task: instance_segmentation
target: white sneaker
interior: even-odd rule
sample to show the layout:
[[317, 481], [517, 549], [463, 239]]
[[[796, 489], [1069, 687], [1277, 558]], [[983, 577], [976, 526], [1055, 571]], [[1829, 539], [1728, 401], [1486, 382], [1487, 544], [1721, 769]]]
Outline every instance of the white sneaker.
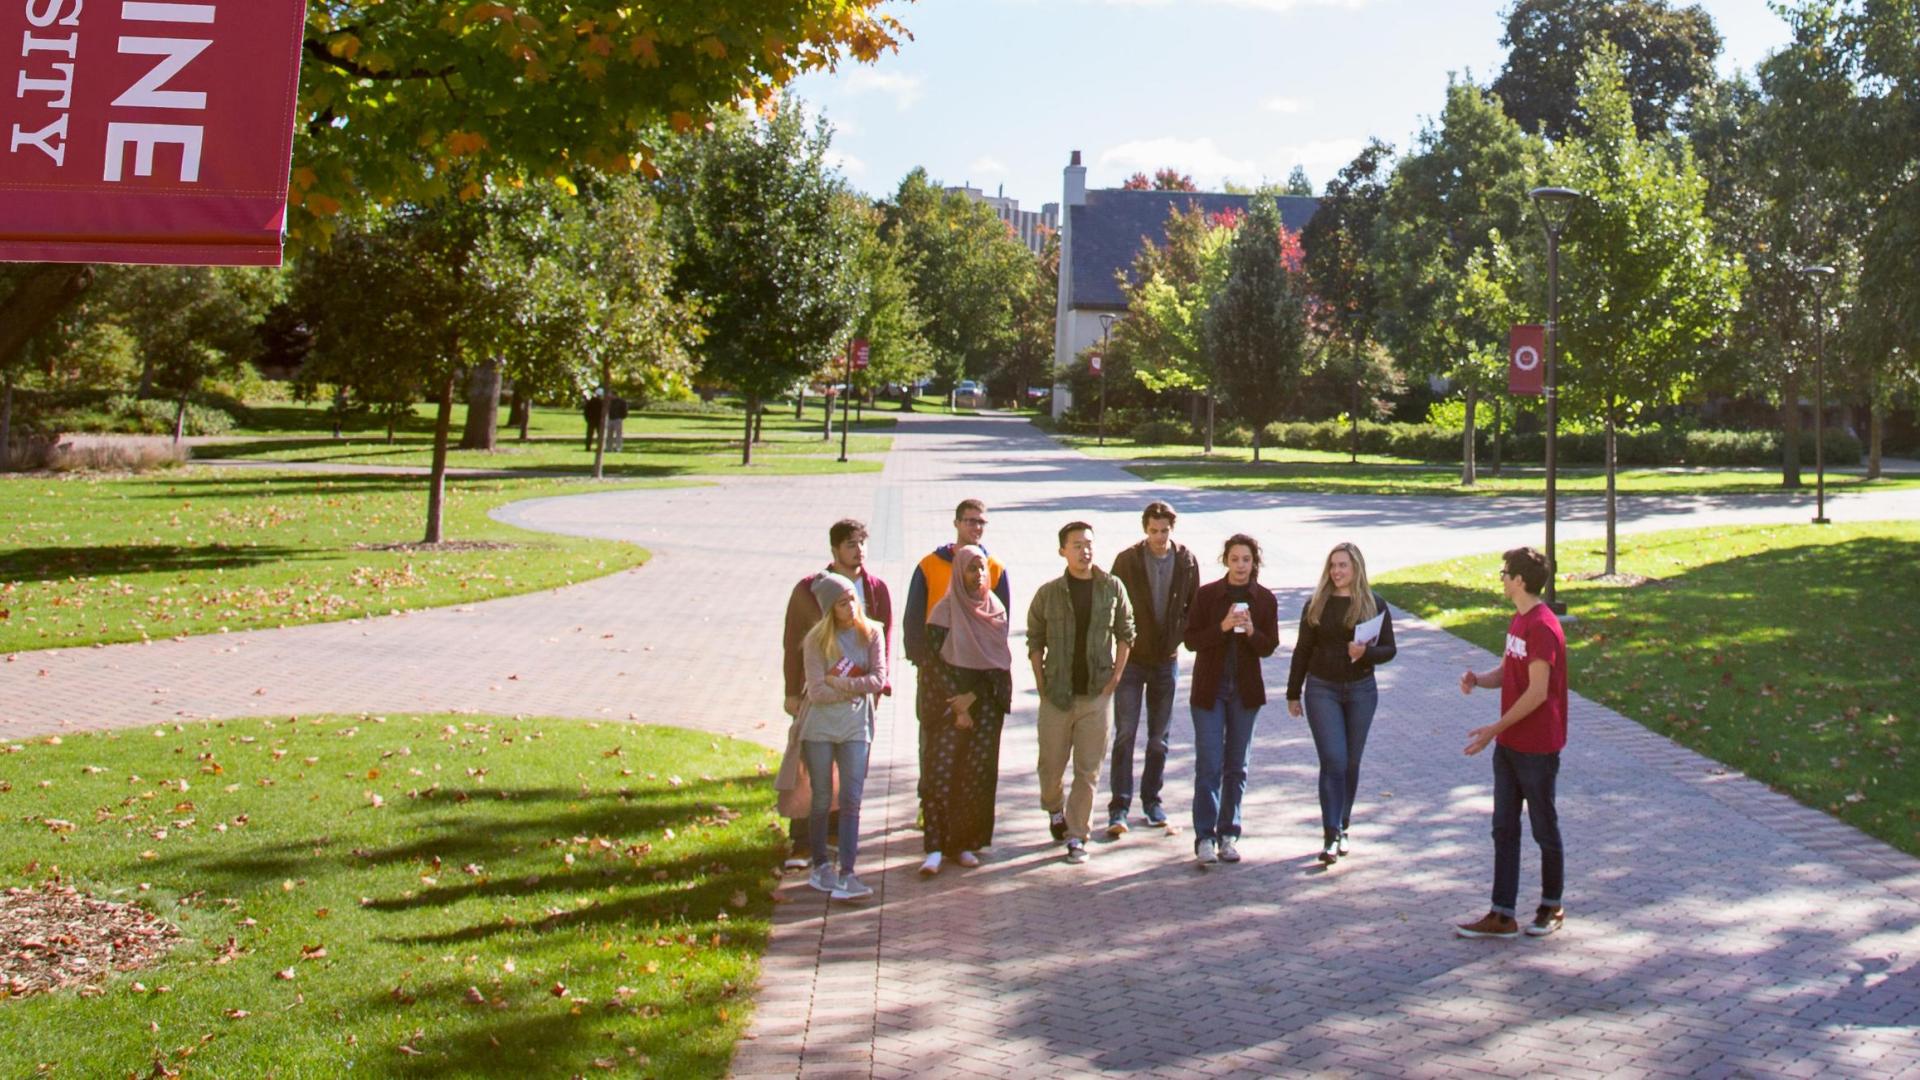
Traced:
[[1343, 830], [1338, 836], [1336, 840], [1336, 854], [1341, 857], [1347, 857], [1350, 851], [1348, 834]]
[[803, 855], [796, 855], [785, 860], [782, 866], [783, 871], [804, 871], [809, 869], [810, 863], [809, 859]]
[[981, 859], [974, 851], [963, 851], [957, 856], [957, 860], [960, 865], [965, 868], [978, 868], [981, 864]]
[[1219, 853], [1218, 846], [1213, 839], [1201, 839], [1195, 844], [1196, 858], [1199, 864], [1204, 865], [1215, 864], [1219, 862]]
[[1218, 860], [1225, 863], [1237, 863], [1241, 860], [1241, 856], [1237, 849], [1237, 838], [1229, 836], [1221, 839], [1218, 846]]
[[814, 866], [810, 872], [808, 884], [814, 889], [822, 892], [831, 893], [835, 891], [839, 883], [839, 875], [834, 869], [831, 863], [823, 863]]
[[865, 900], [873, 895], [873, 889], [865, 885], [851, 872], [839, 876], [837, 887], [832, 890], [831, 897], [838, 900]]
[[942, 852], [934, 852], [927, 855], [920, 868], [919, 872], [922, 877], [932, 877], [938, 874], [942, 867], [943, 857]]

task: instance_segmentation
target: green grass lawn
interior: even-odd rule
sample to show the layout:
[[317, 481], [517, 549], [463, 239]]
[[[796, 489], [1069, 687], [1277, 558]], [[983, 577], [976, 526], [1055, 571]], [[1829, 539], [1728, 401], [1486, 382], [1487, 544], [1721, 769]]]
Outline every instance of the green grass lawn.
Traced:
[[0, 882], [15, 887], [56, 879], [104, 898], [136, 903], [181, 929], [181, 944], [154, 968], [108, 976], [95, 991], [67, 990], [1, 1001], [0, 1076], [158, 1076], [157, 1062], [188, 1076], [314, 1078], [354, 1075], [501, 1077], [589, 1075], [723, 1077], [752, 1007], [749, 996], [768, 933], [781, 835], [773, 814], [773, 751], [723, 738], [666, 728], [501, 718], [394, 716], [231, 721], [11, 743], [0, 757]]
[[[1196, 488], [1384, 495], [1537, 496], [1544, 494], [1544, 468], [1506, 466], [1500, 476], [1489, 475], [1484, 462], [1474, 487], [1461, 487], [1459, 465], [1438, 465], [1378, 455], [1361, 455], [1359, 464], [1349, 464], [1345, 453], [1263, 448], [1261, 464], [1252, 464], [1250, 448], [1217, 448], [1211, 458], [1193, 446], [1137, 444], [1111, 437], [1104, 448], [1085, 436], [1055, 436], [1088, 455], [1116, 461], [1142, 479]], [[1783, 493], [1777, 469], [1739, 468], [1621, 468], [1616, 475], [1620, 494], [1697, 494], [1736, 495]], [[1889, 473], [1869, 482], [1860, 473], [1827, 472], [1827, 487], [1836, 492], [1920, 487], [1920, 473]], [[1605, 472], [1597, 467], [1560, 468], [1556, 487], [1559, 493], [1572, 496], [1602, 495], [1605, 489]], [[1812, 496], [1813, 476], [1809, 468], [1803, 493]]]
[[639, 565], [648, 553], [630, 544], [529, 532], [490, 520], [489, 509], [524, 498], [610, 489], [553, 479], [449, 480], [445, 537], [450, 541], [483, 541], [496, 547], [432, 551], [378, 550], [379, 545], [410, 544], [422, 537], [427, 492], [421, 478], [193, 468], [132, 477], [22, 476], [0, 477], [0, 652], [329, 621], [513, 595], [568, 584]]
[[[717, 474], [801, 474], [876, 471], [882, 464], [872, 460], [837, 462], [840, 445], [838, 412], [832, 440], [822, 439], [818, 409], [797, 421], [790, 410], [765, 416], [762, 427], [766, 442], [755, 446], [751, 467], [738, 464], [744, 416], [636, 414], [625, 423], [625, 450], [606, 454], [603, 471], [608, 476], [657, 478]], [[412, 424], [389, 445], [383, 433], [355, 433], [338, 440], [320, 438], [292, 423], [283, 437], [221, 442], [197, 448], [198, 457], [312, 463], [430, 466], [432, 458], [431, 423], [422, 431]], [[576, 414], [558, 409], [535, 409], [527, 442], [518, 442], [517, 429], [502, 427], [495, 452], [450, 450], [448, 461], [452, 468], [591, 474], [594, 455], [586, 448], [584, 424]], [[849, 440], [849, 454], [882, 454], [891, 448], [891, 435], [879, 434], [898, 423], [892, 416], [855, 421]]]
[[[1920, 761], [1920, 697], [1920, 522], [1832, 525], [1730, 527], [1630, 535], [1620, 538], [1620, 570], [1655, 579], [1633, 588], [1564, 578], [1558, 594], [1578, 620], [1568, 630], [1572, 689], [1910, 853], [1920, 854]], [[1498, 556], [1490, 554], [1389, 572], [1374, 581], [1383, 595], [1483, 647], [1499, 652], [1511, 610], [1497, 590]], [[1599, 542], [1578, 542], [1558, 549], [1564, 574], [1591, 573], [1604, 566]]]

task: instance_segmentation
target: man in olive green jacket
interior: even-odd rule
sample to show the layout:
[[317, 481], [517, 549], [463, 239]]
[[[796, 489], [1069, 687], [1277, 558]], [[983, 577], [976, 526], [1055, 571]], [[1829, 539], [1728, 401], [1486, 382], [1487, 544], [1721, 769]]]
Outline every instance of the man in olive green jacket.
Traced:
[[[1059, 530], [1060, 552], [1066, 562], [1066, 574], [1039, 587], [1028, 608], [1027, 642], [1040, 702], [1038, 724], [1041, 801], [1055, 839], [1067, 840], [1067, 862], [1078, 864], [1087, 861], [1091, 814], [1101, 765], [1108, 748], [1112, 696], [1125, 667], [1135, 633], [1131, 605], [1124, 585], [1094, 564], [1092, 525], [1077, 520]], [[1070, 759], [1074, 770], [1071, 793], [1063, 798], [1063, 775]]]

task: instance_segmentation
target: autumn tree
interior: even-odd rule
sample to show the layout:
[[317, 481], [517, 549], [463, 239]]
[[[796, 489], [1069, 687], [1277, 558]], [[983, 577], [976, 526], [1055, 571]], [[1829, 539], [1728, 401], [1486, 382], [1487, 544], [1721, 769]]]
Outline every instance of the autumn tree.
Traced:
[[1591, 47], [1607, 43], [1621, 52], [1636, 132], [1643, 137], [1668, 129], [1684, 111], [1694, 90], [1710, 84], [1722, 41], [1709, 13], [1699, 3], [1680, 8], [1665, 0], [1517, 0], [1508, 11], [1502, 44], [1509, 56], [1491, 89], [1521, 128], [1556, 140], [1583, 131], [1578, 98], [1583, 61]]
[[747, 406], [741, 463], [750, 465], [755, 423], [763, 404], [842, 353], [861, 300], [860, 223], [847, 198], [843, 183], [824, 161], [831, 137], [824, 122], [809, 129], [798, 107], [783, 106], [764, 119], [729, 118], [688, 139], [670, 159], [663, 191], [679, 261], [675, 276], [677, 294], [700, 309], [705, 336], [694, 350], [705, 374], [739, 390]]
[[1229, 245], [1226, 278], [1205, 316], [1206, 347], [1211, 354], [1222, 390], [1234, 412], [1253, 427], [1254, 462], [1259, 462], [1263, 428], [1279, 418], [1296, 395], [1311, 359], [1309, 316], [1309, 281], [1301, 266], [1298, 238], [1285, 229], [1275, 201], [1257, 197]]
[[1562, 261], [1561, 339], [1565, 360], [1561, 368], [1561, 398], [1569, 413], [1599, 419], [1605, 430], [1606, 502], [1606, 575], [1616, 573], [1616, 428], [1652, 408], [1677, 402], [1694, 386], [1712, 342], [1729, 331], [1745, 273], [1741, 260], [1717, 247], [1705, 207], [1706, 188], [1688, 145], [1665, 133], [1646, 139], [1637, 136], [1620, 53], [1604, 44], [1592, 53], [1582, 74], [1580, 109], [1585, 134], [1557, 146], [1548, 166], [1550, 179], [1583, 192], [1570, 215]]
[[1197, 192], [1198, 188], [1191, 175], [1182, 173], [1174, 167], [1163, 167], [1155, 171], [1151, 179], [1143, 172], [1136, 172], [1121, 183], [1122, 190], [1143, 190], [1189, 192]]
[[1376, 266], [1370, 258], [1386, 193], [1393, 148], [1374, 138], [1330, 182], [1315, 214], [1301, 232], [1305, 270], [1312, 284], [1316, 317], [1327, 339], [1329, 373], [1352, 388], [1350, 456], [1357, 461], [1359, 418], [1371, 383], [1391, 382], [1392, 366], [1384, 365], [1376, 337], [1379, 302]]
[[1162, 243], [1145, 245], [1136, 256], [1131, 273], [1121, 287], [1128, 303], [1127, 317], [1116, 326], [1115, 349], [1128, 359], [1134, 376], [1146, 389], [1155, 393], [1185, 391], [1204, 396], [1206, 403], [1203, 437], [1203, 452], [1212, 453], [1216, 375], [1206, 345], [1206, 311], [1227, 277], [1229, 243], [1241, 218], [1237, 215], [1214, 218], [1195, 206], [1170, 208]]

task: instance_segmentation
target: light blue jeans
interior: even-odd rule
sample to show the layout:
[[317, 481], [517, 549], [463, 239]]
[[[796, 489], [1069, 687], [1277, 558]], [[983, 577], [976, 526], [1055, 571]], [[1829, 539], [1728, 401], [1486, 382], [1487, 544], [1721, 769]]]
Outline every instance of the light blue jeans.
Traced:
[[1209, 708], [1191, 706], [1195, 743], [1195, 790], [1193, 800], [1193, 824], [1196, 842], [1206, 839], [1238, 838], [1241, 834], [1241, 812], [1250, 762], [1251, 741], [1260, 706], [1248, 707], [1240, 702], [1231, 670], [1223, 674], [1214, 704]]
[[1363, 753], [1377, 705], [1378, 693], [1375, 677], [1371, 674], [1347, 683], [1327, 681], [1308, 674], [1303, 691], [1304, 708], [1319, 759], [1319, 794], [1323, 823], [1323, 842], [1330, 843], [1349, 828]]
[[829, 861], [827, 843], [829, 815], [833, 804], [834, 770], [838, 768], [840, 788], [839, 833], [840, 871], [847, 874], [853, 871], [858, 842], [860, 812], [864, 785], [868, 770], [870, 743], [862, 740], [836, 743], [820, 741], [803, 741], [802, 748], [809, 775], [812, 796], [809, 821], [809, 839], [813, 866], [823, 865]]

